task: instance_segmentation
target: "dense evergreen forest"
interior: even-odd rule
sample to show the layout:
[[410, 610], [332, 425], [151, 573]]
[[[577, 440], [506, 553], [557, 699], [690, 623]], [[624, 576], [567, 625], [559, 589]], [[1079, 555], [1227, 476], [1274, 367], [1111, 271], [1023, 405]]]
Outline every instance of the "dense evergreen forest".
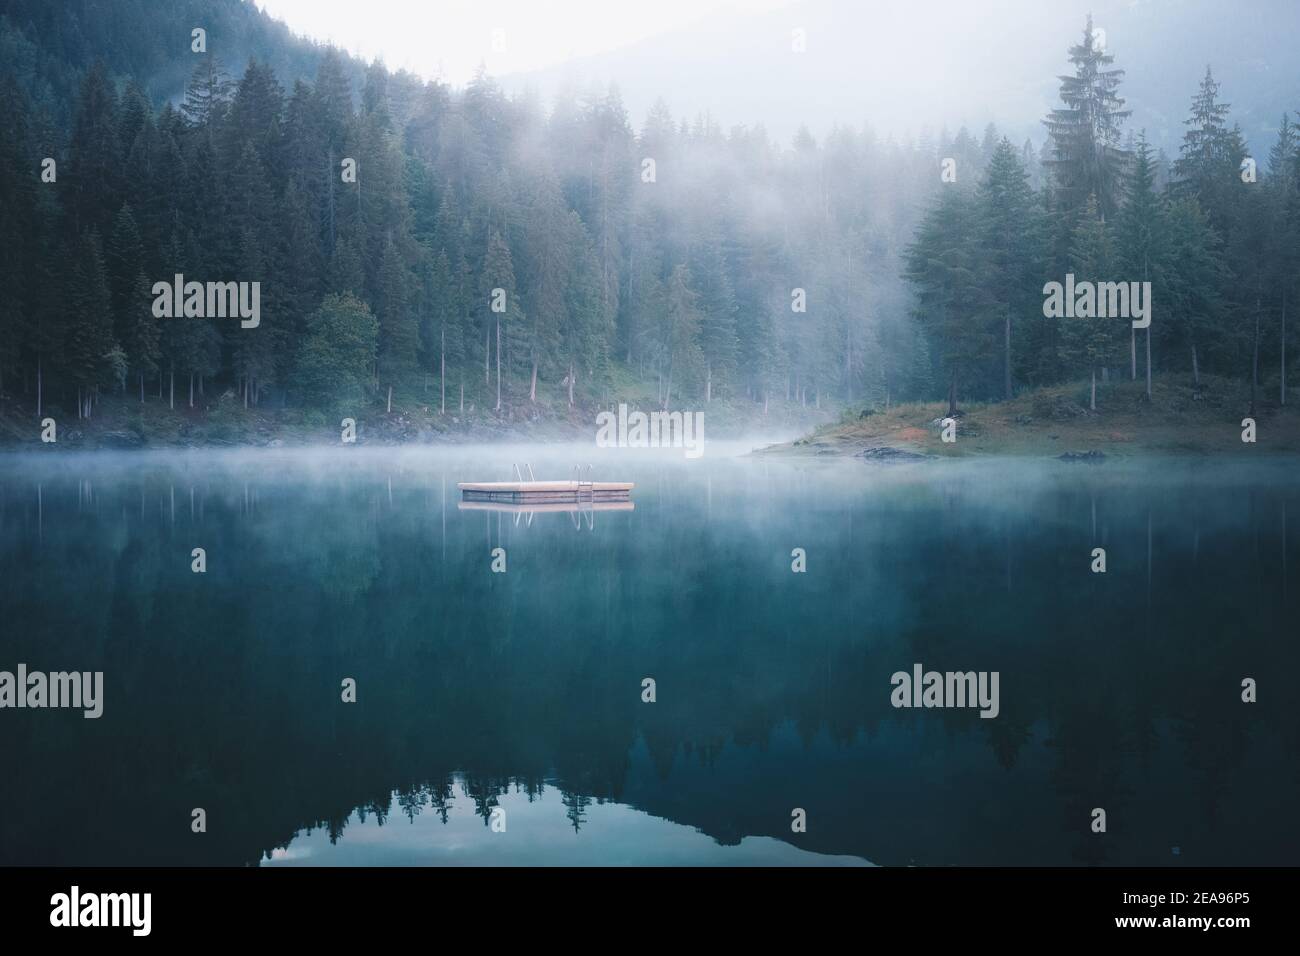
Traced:
[[[1284, 113], [1267, 159], [1252, 158], [1209, 67], [1193, 97], [1179, 154], [1171, 164], [1138, 133], [1124, 130], [1123, 70], [1114, 67], [1115, 55], [1095, 43], [1090, 17], [1080, 42], [1068, 51], [1073, 74], [1061, 77], [1060, 104], [1045, 120], [1041, 189], [1031, 188], [1029, 168], [1008, 141], [1000, 142], [975, 188], [943, 189], [928, 209], [906, 256], [908, 276], [918, 293], [917, 319], [926, 330], [947, 381], [950, 409], [955, 410], [959, 386], [980, 397], [1011, 397], [1016, 386], [1090, 378], [1090, 404], [1096, 410], [1098, 379], [1144, 377], [1149, 400], [1153, 369], [1185, 371], [1198, 394], [1204, 370], [1249, 378], [1253, 412], [1264, 379], [1276, 381], [1278, 403], [1286, 404], [1287, 304], [1293, 298], [1300, 245], [1299, 162], [1296, 128]], [[1153, 313], [1149, 327], [1139, 331], [1120, 318], [1044, 318], [1044, 284], [1071, 275], [1086, 282], [1151, 282]]]
[[[1185, 139], [1172, 162], [1124, 124], [1121, 72], [1085, 26], [1041, 148], [1000, 138], [995, 127], [901, 143], [850, 125], [778, 145], [760, 128], [724, 128], [714, 117], [676, 118], [661, 103], [635, 131], [615, 89], [576, 91], [549, 104], [507, 95], [482, 71], [463, 91], [307, 44], [240, 3], [180, 4], [164, 14], [146, 0], [98, 7], [7, 0], [0, 8], [0, 391], [88, 418], [109, 394], [172, 407], [201, 406], [214, 389], [233, 390], [245, 407], [386, 411], [413, 401], [442, 416], [481, 412], [527, 420], [541, 404], [578, 410], [640, 393], [665, 408], [726, 403], [871, 406], [911, 399], [998, 399], [1025, 388], [1079, 378], [1148, 377], [1153, 370], [1246, 376], [1285, 400], [1287, 320], [1300, 235], [1296, 130], [1283, 115], [1270, 155], [1254, 160], [1209, 70], [1191, 101]], [[1152, 282], [1155, 313], [1150, 329], [1133, 333], [1125, 321], [1044, 318], [1043, 285], [1072, 273], [1080, 279]], [[260, 282], [261, 322], [155, 317], [151, 287], [178, 274], [192, 281]], [[192, 53], [190, 24], [207, 23], [206, 51]], [[224, 57], [237, 33], [237, 49], [261, 51], [238, 65]], [[183, 91], [169, 92], [179, 63], [191, 68]]]

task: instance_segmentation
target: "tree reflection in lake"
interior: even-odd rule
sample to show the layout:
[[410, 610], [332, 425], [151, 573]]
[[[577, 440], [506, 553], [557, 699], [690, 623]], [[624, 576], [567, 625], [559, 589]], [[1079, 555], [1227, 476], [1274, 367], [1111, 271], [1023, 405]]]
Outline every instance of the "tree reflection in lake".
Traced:
[[[454, 843], [458, 862], [721, 862], [720, 845], [744, 861], [807, 862], [753, 836], [805, 851], [893, 864], [1252, 864], [1293, 862], [1300, 840], [1292, 810], [1300, 793], [1300, 722], [1285, 678], [1299, 663], [1288, 593], [1296, 535], [1284, 536], [1283, 508], [1295, 514], [1294, 462], [1247, 466], [1112, 462], [1098, 468], [1011, 461], [946, 462], [886, 469], [861, 464], [654, 456], [613, 449], [596, 462], [601, 477], [637, 482], [633, 512], [597, 514], [591, 528], [556, 513], [525, 519], [458, 509], [455, 482], [502, 477], [511, 460], [531, 460], [538, 475], [562, 475], [591, 449], [505, 449], [9, 457], [0, 461], [0, 669], [104, 670], [104, 717], [91, 722], [72, 712], [0, 710], [0, 864], [240, 864], [275, 858], [311, 862], [445, 862]], [[889, 675], [918, 661], [941, 670], [999, 670], [1002, 708], [992, 721], [971, 710], [894, 710]], [[506, 834], [485, 825], [495, 805], [508, 809]], [[1091, 808], [1107, 809], [1108, 833], [1089, 832]], [[1242, 678], [1259, 680], [1259, 703], [1241, 702]], [[1089, 572], [1092, 548], [1107, 548], [1107, 573]], [[208, 833], [190, 833], [192, 808], [207, 809]], [[507, 549], [508, 572], [490, 571], [493, 547]], [[807, 573], [791, 573], [791, 549], [806, 549]], [[383, 846], [364, 835], [377, 819], [388, 821]], [[792, 809], [807, 810], [807, 833], [791, 833]], [[356, 679], [357, 703], [341, 703], [340, 682]], [[194, 547], [206, 549], [206, 574], [190, 571]], [[641, 701], [642, 678], [655, 678], [656, 703]]]

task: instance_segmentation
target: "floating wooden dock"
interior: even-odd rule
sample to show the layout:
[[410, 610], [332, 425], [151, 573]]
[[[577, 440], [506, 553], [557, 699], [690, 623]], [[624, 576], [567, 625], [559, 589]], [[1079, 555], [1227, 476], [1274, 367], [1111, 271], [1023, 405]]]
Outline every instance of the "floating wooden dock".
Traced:
[[557, 481], [459, 482], [458, 486], [465, 502], [491, 502], [509, 504], [583, 504], [629, 502], [634, 482]]

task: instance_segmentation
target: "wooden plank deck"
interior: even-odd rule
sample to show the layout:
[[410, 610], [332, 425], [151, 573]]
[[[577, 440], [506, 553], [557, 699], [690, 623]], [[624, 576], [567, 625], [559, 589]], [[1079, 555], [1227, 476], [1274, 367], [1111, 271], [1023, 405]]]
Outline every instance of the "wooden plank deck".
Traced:
[[569, 503], [624, 502], [629, 501], [634, 482], [584, 482], [568, 480], [560, 481], [459, 482], [458, 486], [465, 502], [477, 501], [505, 503], [542, 503], [564, 504]]

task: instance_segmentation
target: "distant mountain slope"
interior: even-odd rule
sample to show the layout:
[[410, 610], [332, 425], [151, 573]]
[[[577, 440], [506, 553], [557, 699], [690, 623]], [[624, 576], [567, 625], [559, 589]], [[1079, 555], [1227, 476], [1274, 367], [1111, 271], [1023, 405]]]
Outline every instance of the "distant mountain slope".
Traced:
[[[196, 26], [207, 30], [208, 50], [216, 55], [232, 78], [241, 75], [250, 55], [269, 64], [283, 83], [313, 78], [324, 47], [292, 33], [287, 26], [263, 13], [249, 0], [7, 0], [0, 0], [0, 72], [13, 72], [33, 102], [65, 127], [83, 75], [95, 59], [102, 59], [112, 75], [136, 79], [155, 103], [181, 98], [193, 67], [191, 32]], [[363, 65], [349, 58], [347, 62], [355, 83], [361, 75]]]
[[[967, 124], [976, 132], [991, 120], [1020, 140], [1045, 138], [1040, 121], [1057, 98], [1058, 75], [1067, 71], [1066, 49], [1078, 40], [1090, 9], [1126, 77], [1122, 91], [1133, 111], [1132, 128], [1146, 128], [1154, 145], [1175, 149], [1196, 86], [1209, 62], [1253, 148], [1261, 154], [1271, 145], [1281, 112], [1300, 110], [1300, 61], [1293, 46], [1300, 33], [1300, 4], [1292, 0], [1254, 0], [1246, 5], [1217, 0], [979, 0], [922, 4], [807, 0], [776, 11], [745, 17], [732, 13], [713, 15], [688, 28], [604, 55], [584, 58], [565, 66], [502, 78], [508, 89], [534, 88], [545, 98], [567, 85], [616, 82], [637, 125], [660, 95], [678, 117], [708, 110], [723, 124], [761, 124], [786, 143], [802, 123], [821, 136], [835, 123], [857, 126], [865, 121], [880, 132], [898, 135]], [[796, 27], [807, 31], [807, 53], [793, 54], [790, 35]]]
[[[1057, 76], [1066, 70], [1066, 48], [1077, 40], [1090, 9], [1126, 77], [1122, 92], [1133, 110], [1132, 129], [1146, 128], [1153, 144], [1175, 151], [1192, 95], [1209, 62], [1255, 153], [1265, 155], [1282, 111], [1300, 112], [1300, 61], [1293, 44], [1300, 31], [1300, 4], [1290, 0], [1253, 0], [1244, 6], [1221, 0], [1094, 0], [1087, 2], [996, 0], [918, 5], [805, 0], [775, 11], [747, 16], [728, 11], [621, 50], [530, 73], [502, 77], [507, 91], [537, 90], [547, 101], [563, 88], [617, 83], [637, 128], [656, 99], [663, 98], [677, 117], [707, 112], [724, 125], [762, 125], [784, 143], [805, 123], [820, 137], [834, 125], [862, 125], [901, 137], [966, 124], [976, 132], [991, 120], [1017, 140], [1045, 138], [1040, 120], [1057, 98]], [[0, 65], [17, 75], [32, 100], [63, 121], [85, 69], [100, 56], [115, 76], [141, 79], [154, 102], [180, 97], [191, 69], [190, 30], [207, 28], [211, 48], [235, 77], [251, 55], [269, 63], [284, 84], [313, 77], [323, 47], [263, 13], [249, 0], [0, 0]], [[790, 35], [796, 27], [807, 32], [807, 53], [793, 54]], [[347, 57], [355, 87], [359, 84], [364, 64]]]

